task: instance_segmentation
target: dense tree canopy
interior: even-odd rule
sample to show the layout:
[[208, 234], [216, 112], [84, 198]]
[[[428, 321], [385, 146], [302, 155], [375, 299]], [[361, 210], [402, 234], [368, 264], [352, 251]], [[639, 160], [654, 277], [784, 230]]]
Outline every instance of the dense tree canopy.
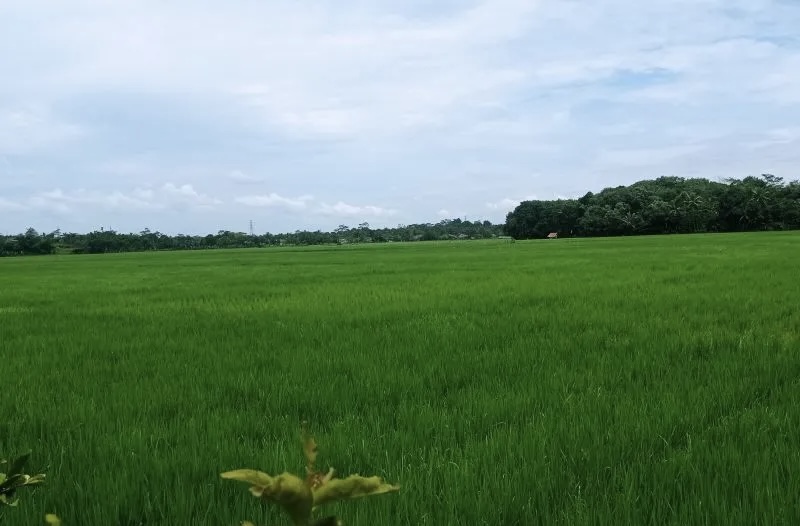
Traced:
[[0, 256], [50, 254], [58, 252], [75, 253], [96, 253], [140, 251], [259, 247], [289, 245], [310, 245], [384, 242], [491, 238], [502, 234], [503, 226], [484, 221], [473, 222], [460, 219], [452, 219], [433, 223], [406, 225], [399, 225], [394, 228], [373, 229], [366, 221], [355, 227], [341, 225], [332, 232], [313, 231], [297, 231], [293, 233], [251, 235], [240, 232], [222, 231], [204, 236], [168, 235], [146, 229], [138, 233], [120, 233], [113, 230], [102, 230], [83, 234], [54, 232], [43, 235], [30, 227], [24, 234], [12, 236], [0, 236]]
[[800, 229], [800, 184], [796, 180], [786, 185], [780, 177], [765, 174], [759, 177], [748, 177], [742, 180], [729, 179], [724, 182], [713, 182], [703, 178], [689, 179], [670, 177], [641, 181], [626, 187], [608, 188], [597, 194], [589, 193], [578, 199], [543, 201], [524, 201], [506, 217], [505, 233], [517, 239], [543, 238], [554, 232], [562, 236], [608, 236], [652, 234]]

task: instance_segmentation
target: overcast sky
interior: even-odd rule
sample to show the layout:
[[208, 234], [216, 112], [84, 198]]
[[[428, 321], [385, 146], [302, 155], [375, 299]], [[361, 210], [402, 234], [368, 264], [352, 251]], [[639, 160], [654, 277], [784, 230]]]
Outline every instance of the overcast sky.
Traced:
[[0, 232], [15, 233], [27, 228], [84, 232], [102, 227], [128, 232], [145, 229], [202, 234], [223, 229], [246, 231], [251, 218], [258, 233], [331, 228], [368, 221], [373, 227], [462, 217], [500, 221], [521, 199], [569, 197], [663, 175], [717, 178], [773, 173], [790, 180], [800, 178], [800, 3], [796, 0], [316, 0], [0, 0]]

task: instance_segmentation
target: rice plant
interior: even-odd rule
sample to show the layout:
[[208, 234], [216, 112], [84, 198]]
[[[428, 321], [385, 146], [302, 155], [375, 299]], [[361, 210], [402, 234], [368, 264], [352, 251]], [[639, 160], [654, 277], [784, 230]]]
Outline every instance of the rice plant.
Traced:
[[65, 525], [239, 524], [244, 518], [259, 526], [286, 524], [285, 510], [248, 496], [244, 485], [219, 478], [236, 467], [303, 474], [304, 464], [297, 451], [296, 422], [310, 421], [328, 463], [344, 474], [363, 473], [402, 485], [401, 492], [360, 501], [328, 503], [320, 512], [342, 518], [347, 525], [728, 524], [800, 525], [800, 405], [799, 234], [769, 233], [507, 242], [462, 242], [0, 259], [0, 452], [31, 448], [47, 468], [47, 491], [26, 492], [12, 524], [40, 526], [46, 513], [58, 515]]

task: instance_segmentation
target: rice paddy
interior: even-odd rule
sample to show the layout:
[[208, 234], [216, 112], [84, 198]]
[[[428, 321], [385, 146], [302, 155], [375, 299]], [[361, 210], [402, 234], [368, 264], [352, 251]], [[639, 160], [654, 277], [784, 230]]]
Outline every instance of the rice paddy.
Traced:
[[264, 526], [289, 524], [279, 508], [260, 504], [243, 485], [220, 479], [220, 472], [247, 467], [277, 474], [285, 470], [301, 474], [305, 463], [297, 440], [300, 420], [307, 420], [320, 446], [319, 468], [335, 467], [338, 474], [378, 475], [402, 487], [401, 492], [335, 504], [328, 511], [351, 525], [491, 525], [800, 524], [800, 236], [795, 232], [516, 242], [459, 242], [14, 258], [0, 260], [0, 457], [33, 449], [32, 469], [47, 468], [48, 483], [37, 491], [21, 493], [20, 507], [5, 511], [5, 524], [41, 526], [45, 513], [57, 513], [66, 525], [235, 525], [246, 519]]

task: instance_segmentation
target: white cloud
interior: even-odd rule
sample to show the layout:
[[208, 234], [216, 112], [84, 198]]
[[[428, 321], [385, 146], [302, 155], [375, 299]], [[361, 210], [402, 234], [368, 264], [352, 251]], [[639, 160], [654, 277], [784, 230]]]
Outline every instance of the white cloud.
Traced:
[[80, 126], [63, 122], [54, 116], [49, 108], [41, 104], [14, 108], [0, 108], [0, 155], [6, 155], [13, 154], [17, 155], [29, 153], [40, 149], [80, 138], [86, 132]]
[[235, 170], [228, 173], [227, 176], [228, 179], [234, 182], [242, 184], [255, 184], [264, 182], [264, 178], [250, 174], [245, 173], [238, 170]]
[[172, 183], [166, 183], [161, 190], [166, 196], [168, 202], [176, 204], [183, 204], [195, 206], [211, 206], [221, 204], [221, 200], [199, 193], [189, 184], [184, 184], [178, 187]]
[[504, 198], [496, 202], [487, 202], [486, 207], [492, 210], [505, 211], [510, 211], [517, 207], [522, 201], [534, 200], [539, 199], [534, 195], [530, 195], [520, 199]]
[[703, 146], [699, 144], [689, 144], [658, 148], [624, 149], [610, 150], [600, 150], [597, 161], [605, 165], [638, 166], [645, 166], [663, 163], [672, 159], [695, 153], [703, 149]]
[[153, 152], [146, 152], [128, 157], [105, 160], [95, 163], [92, 169], [95, 173], [109, 177], [141, 178], [158, 171], [158, 161]]
[[26, 206], [16, 202], [9, 200], [0, 197], [0, 211], [7, 212], [12, 212], [26, 210], [27, 208]]
[[295, 212], [305, 211], [326, 216], [343, 217], [387, 217], [397, 214], [396, 210], [370, 205], [354, 205], [339, 201], [332, 205], [322, 202], [317, 203], [316, 199], [310, 195], [304, 195], [293, 198], [285, 197], [275, 193], [271, 194], [242, 196], [235, 199], [235, 202], [252, 207], [276, 207]]
[[280, 207], [291, 210], [305, 210], [313, 200], [313, 196], [307, 195], [300, 196], [296, 198], [288, 198], [275, 193], [263, 195], [254, 195], [238, 197], [234, 200], [238, 203], [253, 207]]
[[787, 60], [786, 68], [796, 68], [777, 73], [767, 74], [758, 86], [758, 91], [761, 98], [767, 99], [775, 103], [779, 103], [792, 105], [800, 103], [800, 76], [797, 72], [800, 67], [800, 56]]
[[[253, 207], [272, 207], [270, 228], [320, 227], [340, 216], [388, 217], [412, 224], [441, 206], [470, 215], [484, 211], [498, 217], [531, 188], [543, 196], [579, 194], [664, 174], [708, 176], [772, 172], [792, 178], [800, 157], [794, 129], [800, 121], [800, 49], [796, 38], [800, 20], [800, 4], [783, 0], [655, 0], [633, 4], [626, 0], [480, 0], [436, 2], [344, 2], [318, 1], [214, 3], [197, 10], [190, 0], [75, 0], [68, 5], [45, 0], [1, 0], [0, 13], [0, 153], [13, 161], [13, 174], [0, 163], [0, 189], [6, 201], [28, 209], [9, 216], [20, 228], [44, 208], [32, 208], [31, 198], [59, 210], [129, 210], [149, 220], [151, 211], [180, 208], [188, 225], [246, 224]], [[268, 181], [283, 194], [254, 191], [235, 199], [231, 183], [256, 185]], [[310, 189], [328, 201], [300, 197]], [[176, 224], [175, 213], [162, 220]], [[214, 205], [215, 215], [201, 212]]]
[[49, 210], [67, 213], [77, 208], [87, 207], [100, 207], [108, 210], [119, 209], [145, 209], [154, 207], [154, 203], [143, 200], [138, 197], [130, 196], [118, 191], [106, 193], [81, 189], [69, 192], [65, 192], [60, 189], [39, 193], [26, 200], [29, 207], [44, 210]]
[[[256, 108], [269, 125], [279, 125], [286, 133], [343, 136], [380, 132], [389, 133], [435, 124], [460, 113], [459, 107], [497, 101], [507, 90], [520, 87], [527, 74], [515, 66], [500, 65], [486, 52], [524, 33], [539, 4], [530, 0], [485, 0], [437, 21], [421, 20], [324, 4], [294, 3], [264, 3], [202, 11], [191, 9], [193, 4], [180, 0], [170, 5], [150, 0], [121, 0], [112, 4], [81, 0], [71, 10], [55, 11], [47, 21], [32, 19], [20, 41], [17, 53], [34, 52], [58, 57], [60, 65], [24, 80], [56, 86], [62, 92], [123, 88], [148, 91], [228, 93], [241, 99], [250, 112]], [[18, 0], [6, 5], [6, 15], [35, 8]]]
[[158, 210], [191, 207], [206, 207], [221, 204], [222, 201], [197, 192], [191, 185], [186, 184], [178, 186], [171, 183], [167, 183], [157, 189], [147, 188], [137, 188], [128, 193], [117, 191], [105, 192], [80, 189], [67, 191], [56, 189], [38, 193], [27, 198], [21, 203], [17, 203], [18, 209], [31, 209], [45, 211], [53, 211], [66, 214], [78, 211], [84, 211], [88, 208], [95, 208], [107, 211], [122, 210], [135, 211]]
[[762, 135], [763, 138], [759, 140], [747, 143], [746, 146], [751, 149], [758, 149], [778, 145], [785, 145], [800, 141], [800, 127], [789, 127], [770, 130]]
[[[771, 33], [792, 35], [791, 20], [797, 20], [797, 10], [774, 2], [745, 3], [656, 0], [633, 7], [621, 0], [599, 0], [591, 4], [568, 1], [486, 0], [474, 2], [443, 17], [405, 16], [395, 4], [383, 2], [344, 8], [339, 4], [303, 2], [238, 4], [206, 10], [191, 10], [187, 0], [166, 4], [152, 0], [120, 0], [111, 4], [94, 0], [77, 0], [70, 10], [54, 10], [48, 2], [7, 0], [0, 11], [9, 20], [47, 5], [53, 13], [46, 19], [28, 19], [19, 31], [17, 56], [50, 54], [51, 66], [11, 77], [9, 89], [54, 86], [63, 93], [128, 86], [141, 91], [230, 93], [260, 111], [265, 120], [291, 134], [354, 135], [440, 125], [491, 105], [508, 103], [518, 93], [600, 81], [619, 71], [647, 72], [661, 68], [687, 76], [668, 85], [642, 89], [637, 96], [667, 100], [694, 86], [695, 94], [731, 90], [767, 90], [797, 97], [797, 54], [771, 43], [740, 38], [763, 21]], [[12, 71], [24, 68], [21, 60], [5, 59]], [[733, 78], [743, 81], [733, 84], [721, 80]]]
[[343, 217], [383, 217], [395, 215], [397, 211], [392, 209], [388, 209], [371, 205], [363, 205], [361, 206], [349, 204], [339, 201], [333, 205], [322, 203], [318, 209], [318, 212], [324, 215]]

